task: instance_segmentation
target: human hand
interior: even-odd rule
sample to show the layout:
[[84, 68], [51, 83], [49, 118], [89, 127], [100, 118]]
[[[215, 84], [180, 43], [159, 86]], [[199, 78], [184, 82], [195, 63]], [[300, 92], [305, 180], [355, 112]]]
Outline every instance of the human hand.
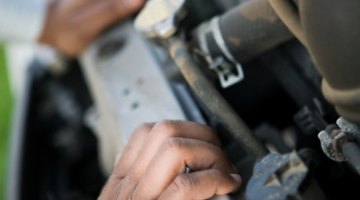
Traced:
[[[146, 124], [136, 130], [132, 136], [123, 154], [118, 160], [114, 170], [102, 192], [99, 200], [112, 199], [117, 199], [124, 200], [131, 199], [135, 200], [154, 199], [174, 200], [187, 199], [207, 199], [217, 195], [224, 195], [235, 191], [240, 187], [241, 179], [236, 173], [232, 165], [227, 159], [220, 146], [220, 142], [210, 128], [190, 122], [170, 121], [166, 121], [156, 124]], [[184, 173], [187, 167], [191, 169], [192, 173]]]
[[118, 21], [124, 19], [134, 13], [143, 5], [145, 0], [50, 0], [48, 8], [46, 21], [38, 42], [50, 45], [66, 55], [71, 57], [75, 57], [79, 54], [107, 28]]

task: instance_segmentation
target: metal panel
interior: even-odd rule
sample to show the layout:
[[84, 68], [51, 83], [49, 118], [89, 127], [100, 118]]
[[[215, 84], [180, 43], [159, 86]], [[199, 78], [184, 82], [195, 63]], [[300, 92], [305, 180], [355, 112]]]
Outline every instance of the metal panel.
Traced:
[[117, 153], [121, 152], [134, 129], [142, 123], [160, 121], [165, 119], [184, 120], [185, 116], [160, 68], [159, 64], [153, 55], [152, 51], [149, 47], [135, 31], [129, 23], [119, 28], [112, 31], [89, 48], [83, 55], [81, 60], [83, 67], [84, 73], [95, 101], [95, 105], [98, 117], [92, 117], [97, 121], [92, 121], [100, 141], [103, 164], [105, 171], [110, 172]]

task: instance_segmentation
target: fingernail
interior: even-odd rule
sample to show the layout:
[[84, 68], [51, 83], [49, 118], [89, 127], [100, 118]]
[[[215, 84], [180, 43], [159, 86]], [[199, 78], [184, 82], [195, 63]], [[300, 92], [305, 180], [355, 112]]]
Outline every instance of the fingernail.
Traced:
[[230, 174], [230, 175], [235, 181], [240, 182], [242, 181], [241, 176], [238, 174]]

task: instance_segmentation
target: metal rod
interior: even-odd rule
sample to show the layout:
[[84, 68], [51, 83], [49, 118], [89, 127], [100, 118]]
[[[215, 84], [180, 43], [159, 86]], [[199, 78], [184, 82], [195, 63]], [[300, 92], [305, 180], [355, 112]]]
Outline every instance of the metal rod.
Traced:
[[344, 155], [347, 160], [348, 163], [353, 167], [356, 172], [360, 175], [360, 148], [356, 143], [352, 142], [347, 142], [342, 145], [342, 151]]
[[169, 50], [171, 56], [177, 65], [186, 80], [200, 99], [230, 133], [242, 146], [247, 153], [254, 156], [259, 160], [269, 152], [257, 139], [252, 133], [250, 129], [242, 119], [237, 114], [229, 104], [215, 88], [201, 71], [193, 60], [187, 45], [182, 40], [174, 38], [170, 41]]

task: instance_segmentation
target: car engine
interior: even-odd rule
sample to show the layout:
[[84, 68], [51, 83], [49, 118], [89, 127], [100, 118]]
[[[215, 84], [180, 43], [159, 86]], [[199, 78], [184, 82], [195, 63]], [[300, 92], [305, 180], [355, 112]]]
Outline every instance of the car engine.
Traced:
[[16, 145], [12, 160], [10, 196], [16, 199], [96, 199], [113, 167], [117, 153], [122, 151], [133, 130], [141, 123], [165, 120], [188, 120], [207, 125], [215, 129], [229, 158], [243, 178], [243, 189], [223, 199], [273, 200], [312, 199], [357, 199], [357, 187], [360, 183], [360, 93], [359, 62], [357, 56], [360, 46], [360, 2], [355, 0], [344, 1], [278, 0], [150, 0], [135, 17], [110, 29], [77, 60], [69, 60], [61, 56], [50, 62], [35, 57], [28, 74], [27, 88], [20, 111], [16, 115], [17, 124], [21, 124], [15, 131]]

